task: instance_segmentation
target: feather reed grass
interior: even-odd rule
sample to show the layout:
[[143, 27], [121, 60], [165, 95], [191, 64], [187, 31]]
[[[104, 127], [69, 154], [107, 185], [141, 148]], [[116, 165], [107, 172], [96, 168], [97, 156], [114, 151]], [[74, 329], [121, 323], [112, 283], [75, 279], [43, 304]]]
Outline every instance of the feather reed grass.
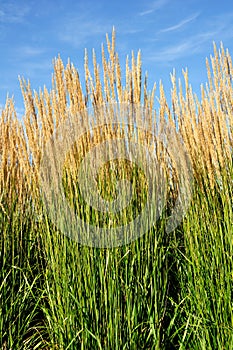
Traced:
[[[83, 87], [78, 71], [69, 60], [66, 67], [59, 56], [54, 60], [54, 71], [51, 90], [32, 91], [29, 81], [21, 77], [20, 82], [25, 108], [22, 124], [17, 118], [13, 100], [8, 98], [0, 118], [0, 242], [1, 246], [0, 299], [0, 347], [4, 349], [113, 349], [231, 349], [233, 345], [232, 282], [233, 267], [232, 236], [232, 205], [233, 89], [232, 82], [233, 72], [231, 56], [222, 44], [219, 51], [214, 45], [214, 54], [207, 63], [208, 84], [202, 86], [200, 99], [193, 91], [188, 79], [188, 71], [183, 72], [184, 84], [176, 79], [175, 71], [171, 76], [171, 101], [167, 100], [162, 83], [159, 87], [159, 111], [154, 110], [156, 86], [149, 92], [147, 75], [143, 78], [140, 52], [127, 57], [124, 78], [115, 45], [115, 30], [110, 41], [106, 36], [107, 49], [102, 45], [102, 67], [98, 63], [93, 50], [91, 70], [87, 51], [84, 57], [85, 82]], [[40, 177], [41, 162], [47, 143], [70, 115], [79, 117], [78, 124], [89, 129], [75, 142], [66, 156], [63, 168], [63, 186], [68, 200], [79, 216], [96, 225], [124, 225], [139, 213], [146, 199], [148, 188], [143, 170], [126, 160], [110, 161], [101, 168], [97, 183], [102, 197], [111, 202], [116, 196], [116, 184], [119, 179], [128, 179], [133, 184], [136, 201], [120, 217], [101, 215], [82, 202], [77, 183], [77, 172], [82, 161], [93, 147], [113, 139], [133, 141], [146, 145], [147, 149], [154, 152], [164, 172], [168, 186], [166, 205], [157, 223], [141, 237], [125, 246], [114, 248], [96, 248], [83, 246], [61, 234], [46, 212], [41, 198]], [[165, 125], [177, 132], [190, 159], [194, 177], [194, 193], [186, 215], [177, 228], [168, 234], [164, 228], [179, 195], [179, 171], [174, 154], [156, 138], [157, 128]], [[124, 126], [111, 108], [114, 104], [132, 106], [144, 106], [145, 114], [135, 118], [134, 125]], [[87, 108], [97, 113], [100, 107], [116, 118], [108, 121], [103, 114], [89, 120], [86, 113]], [[144, 122], [149, 130], [141, 129]]]

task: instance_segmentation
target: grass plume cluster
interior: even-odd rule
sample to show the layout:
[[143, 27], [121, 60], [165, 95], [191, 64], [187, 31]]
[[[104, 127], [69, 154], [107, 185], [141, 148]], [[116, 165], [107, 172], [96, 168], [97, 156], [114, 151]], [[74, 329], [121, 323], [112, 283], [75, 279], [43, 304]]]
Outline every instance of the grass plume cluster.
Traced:
[[[13, 100], [8, 98], [0, 118], [0, 348], [5, 349], [201, 349], [233, 349], [233, 227], [233, 207], [232, 203], [233, 181], [232, 153], [233, 141], [233, 68], [230, 53], [221, 46], [219, 50], [214, 45], [214, 54], [207, 63], [208, 84], [202, 86], [200, 99], [192, 90], [187, 71], [183, 71], [184, 83], [176, 78], [175, 73], [171, 74], [172, 89], [170, 101], [166, 98], [162, 82], [159, 86], [159, 110], [153, 110], [157, 85], [149, 92], [147, 75], [143, 78], [140, 52], [127, 57], [125, 67], [121, 67], [115, 45], [115, 31], [110, 41], [107, 35], [107, 49], [102, 46], [102, 64], [98, 65], [94, 51], [91, 65], [86, 52], [84, 61], [85, 85], [81, 81], [78, 72], [73, 64], [68, 62], [66, 67], [60, 57], [55, 59], [51, 90], [32, 91], [29, 81], [22, 78], [20, 82], [25, 106], [23, 122], [17, 118]], [[70, 114], [80, 116], [79, 124], [90, 129], [73, 145], [64, 162], [63, 182], [67, 198], [80, 217], [102, 227], [127, 223], [140, 212], [146, 197], [147, 185], [144, 171], [126, 160], [111, 161], [101, 168], [97, 181], [100, 195], [111, 203], [116, 197], [116, 183], [119, 179], [128, 179], [133, 185], [135, 200], [120, 216], [102, 215], [83, 202], [77, 183], [77, 171], [82, 161], [93, 147], [115, 138], [133, 140], [136, 134], [137, 141], [155, 153], [166, 176], [169, 188], [166, 198], [167, 203], [157, 223], [145, 234], [129, 244], [115, 248], [96, 248], [84, 246], [61, 234], [46, 212], [41, 196], [40, 183], [40, 166], [47, 143]], [[161, 142], [156, 142], [152, 135], [158, 125], [166, 125], [177, 132], [190, 159], [194, 181], [193, 196], [185, 216], [176, 229], [167, 235], [165, 225], [178, 197], [179, 169], [173, 156]], [[111, 123], [105, 118], [98, 120], [85, 118], [87, 108], [97, 111], [101, 106], [111, 115], [113, 103], [126, 106], [144, 106], [146, 121], [149, 131], [143, 130], [136, 122], [127, 128], [120, 125], [121, 120], [116, 117]]]

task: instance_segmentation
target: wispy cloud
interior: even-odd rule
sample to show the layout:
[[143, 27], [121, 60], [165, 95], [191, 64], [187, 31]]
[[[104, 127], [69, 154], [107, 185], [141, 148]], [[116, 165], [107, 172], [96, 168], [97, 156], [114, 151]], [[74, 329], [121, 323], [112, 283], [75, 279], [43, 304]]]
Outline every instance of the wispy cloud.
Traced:
[[147, 9], [139, 13], [139, 16], [144, 16], [149, 15], [165, 6], [168, 2], [168, 0], [158, 0], [153, 2], [152, 2], [151, 6]]
[[168, 46], [160, 50], [155, 54], [147, 55], [147, 59], [158, 62], [171, 62], [175, 60], [183, 57], [192, 55], [201, 51], [204, 45], [211, 42], [217, 32], [210, 31], [210, 32], [203, 33], [191, 36], [187, 39], [182, 39], [178, 42], [174, 44]]
[[45, 49], [33, 46], [28, 45], [24, 45], [19, 47], [15, 50], [17, 57], [24, 58], [33, 58], [39, 56], [45, 52]]
[[175, 60], [176, 59], [186, 55], [187, 55], [188, 52], [190, 55], [191, 49], [193, 52], [193, 48], [194, 48], [191, 42], [187, 41], [183, 41], [178, 44], [169, 46], [165, 48], [160, 50], [157, 53], [153, 55], [153, 54], [149, 57], [147, 56], [148, 59], [158, 62], [170, 62]]
[[[160, 30], [156, 33], [154, 38], [150, 40], [150, 48], [148, 44], [148, 48], [146, 54], [146, 60], [163, 64], [169, 64], [177, 60], [204, 52], [207, 46], [210, 48], [213, 42], [219, 43], [232, 38], [233, 40], [233, 32], [232, 28], [233, 18], [233, 13], [222, 13], [213, 17], [205, 18], [200, 22], [199, 18], [199, 25], [195, 29], [195, 34], [189, 30], [181, 31], [174, 38], [174, 31], [180, 29], [198, 17], [201, 13], [195, 13], [191, 16], [186, 18], [175, 25]], [[165, 33], [167, 34], [166, 41], [171, 43], [164, 45], [164, 37], [159, 34]], [[153, 43], [156, 43], [156, 47], [160, 46], [158, 50]]]
[[46, 77], [48, 74], [48, 72], [52, 71], [52, 67], [53, 67], [52, 61], [49, 57], [48, 59], [43, 58], [45, 59], [40, 59], [36, 61], [34, 60], [19, 64], [18, 73], [18, 75], [22, 76], [26, 76], [30, 78], [38, 77], [38, 75], [42, 76], [44, 74]]
[[24, 21], [26, 15], [29, 13], [30, 9], [28, 5], [20, 3], [4, 2], [2, 2], [0, 6], [0, 23], [20, 23]]
[[174, 31], [180, 29], [197, 18], [200, 14], [201, 13], [196, 13], [191, 16], [185, 19], [184, 19], [176, 24], [176, 25], [171, 26], [160, 30], [160, 32], [164, 32], [162, 33]]
[[104, 35], [112, 29], [112, 25], [102, 21], [97, 20], [99, 19], [93, 18], [89, 15], [82, 14], [77, 16], [72, 16], [64, 21], [64, 25], [61, 30], [58, 34], [59, 40], [66, 42], [70, 44], [75, 47], [80, 47], [84, 45], [89, 38], [93, 38], [99, 35]]

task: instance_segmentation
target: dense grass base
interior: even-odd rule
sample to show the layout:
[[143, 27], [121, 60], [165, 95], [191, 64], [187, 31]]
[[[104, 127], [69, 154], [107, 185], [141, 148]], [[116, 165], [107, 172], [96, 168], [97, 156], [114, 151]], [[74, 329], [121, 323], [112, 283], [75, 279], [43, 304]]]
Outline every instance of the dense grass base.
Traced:
[[222, 189], [216, 187], [214, 192], [210, 190], [203, 191], [196, 189], [190, 208], [181, 225], [169, 235], [165, 234], [166, 213], [152, 230], [137, 240], [126, 246], [109, 249], [99, 249], [82, 246], [56, 231], [46, 216], [36, 216], [30, 201], [26, 202], [23, 211], [17, 211], [17, 200], [13, 207], [1, 213], [1, 237], [0, 328], [0, 345], [2, 349], [159, 349], [231, 349], [233, 345], [233, 314], [232, 310], [233, 258], [232, 224], [233, 220], [232, 205], [232, 188], [226, 178]]

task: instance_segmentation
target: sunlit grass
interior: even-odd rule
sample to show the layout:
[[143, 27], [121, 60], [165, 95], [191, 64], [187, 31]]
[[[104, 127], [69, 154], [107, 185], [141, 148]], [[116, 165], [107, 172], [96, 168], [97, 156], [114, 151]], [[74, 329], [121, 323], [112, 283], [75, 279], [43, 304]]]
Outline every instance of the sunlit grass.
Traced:
[[[191, 161], [194, 178], [192, 198], [183, 219], [173, 231], [168, 233], [166, 226], [178, 196], [179, 169], [175, 166], [174, 155], [147, 133], [140, 131], [138, 140], [146, 145], [149, 150], [154, 149], [166, 177], [167, 191], [165, 205], [158, 220], [147, 230], [140, 226], [143, 235], [137, 234], [137, 239], [123, 246], [102, 248], [85, 246], [63, 234], [48, 214], [46, 203], [42, 200], [39, 174], [41, 160], [46, 143], [70, 113], [81, 117], [89, 104], [96, 111], [100, 105], [111, 109], [111, 101], [136, 106], [143, 104], [148, 112], [146, 116], [153, 129], [154, 120], [153, 105], [155, 89], [150, 94], [147, 90], [147, 78], [143, 83], [140, 52], [136, 58], [132, 55], [131, 68], [126, 62], [126, 85], [123, 86], [119, 61], [115, 49], [115, 35], [113, 31], [112, 43], [107, 37], [108, 59], [102, 50], [104, 80], [103, 84], [94, 54], [93, 57], [94, 75], [89, 71], [87, 56], [85, 60], [86, 90], [83, 94], [78, 73], [70, 62], [65, 68], [60, 58], [54, 61], [53, 89], [33, 94], [29, 83], [22, 80], [21, 85], [25, 103], [25, 115], [23, 125], [17, 120], [12, 100], [8, 100], [0, 118], [0, 339], [0, 349], [121, 349], [164, 349], [233, 349], [233, 208], [232, 129], [233, 125], [232, 82], [233, 71], [230, 55], [222, 47], [219, 53], [214, 46], [214, 57], [211, 62], [213, 73], [207, 64], [209, 83], [208, 90], [203, 88], [200, 100], [193, 94], [185, 71], [185, 90], [176, 86], [175, 75], [172, 76], [172, 105], [170, 109], [161, 84], [158, 117], [159, 122], [177, 130]], [[81, 162], [92, 147], [104, 141], [127, 136], [129, 141], [135, 131], [129, 129], [125, 133], [114, 125], [105, 126], [102, 130], [92, 125], [92, 133], [86, 133], [73, 148], [64, 162], [62, 184], [67, 202], [81, 220], [97, 228], [110, 228], [123, 227], [140, 215], [148, 199], [148, 182], [143, 168], [126, 159], [117, 159], [106, 162], [99, 170], [95, 180], [97, 194], [107, 202], [112, 203], [120, 198], [118, 191], [118, 181], [127, 180], [132, 186], [132, 197], [130, 203], [119, 212], [102, 211], [91, 206], [82, 195], [78, 178], [78, 170]], [[84, 126], [90, 121], [82, 120]]]

